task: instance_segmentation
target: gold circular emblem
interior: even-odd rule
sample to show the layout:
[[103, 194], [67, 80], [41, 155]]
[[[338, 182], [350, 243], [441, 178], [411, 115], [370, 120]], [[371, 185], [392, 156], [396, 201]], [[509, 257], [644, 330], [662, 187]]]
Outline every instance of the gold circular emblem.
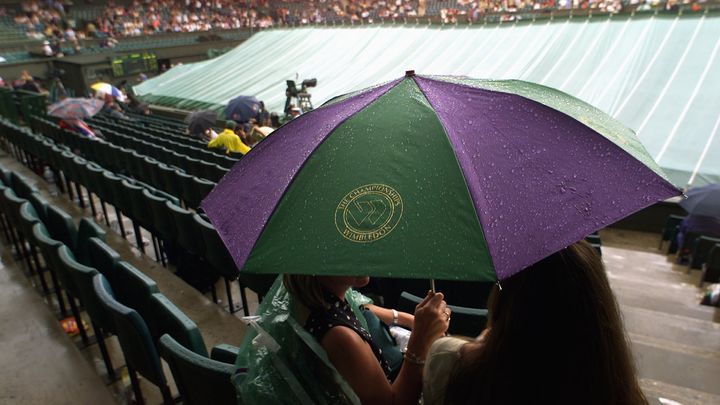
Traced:
[[378, 240], [388, 235], [397, 225], [402, 217], [403, 209], [403, 203], [400, 194], [392, 187], [382, 184], [367, 184], [352, 190], [342, 198], [335, 211], [335, 224], [338, 231], [344, 238], [353, 242], [366, 243]]

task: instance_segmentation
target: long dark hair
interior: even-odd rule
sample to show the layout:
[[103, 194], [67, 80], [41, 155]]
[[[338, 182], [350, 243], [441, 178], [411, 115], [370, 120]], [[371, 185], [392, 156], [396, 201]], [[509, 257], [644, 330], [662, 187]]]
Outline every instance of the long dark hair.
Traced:
[[463, 349], [458, 365], [449, 378], [445, 397], [448, 404], [569, 404], [626, 405], [648, 404], [637, 382], [635, 368], [616, 301], [612, 292], [600, 257], [590, 245], [582, 241], [548, 257], [501, 283], [501, 291], [496, 287], [488, 301], [490, 317], [488, 324], [489, 330], [481, 342], [468, 343]]

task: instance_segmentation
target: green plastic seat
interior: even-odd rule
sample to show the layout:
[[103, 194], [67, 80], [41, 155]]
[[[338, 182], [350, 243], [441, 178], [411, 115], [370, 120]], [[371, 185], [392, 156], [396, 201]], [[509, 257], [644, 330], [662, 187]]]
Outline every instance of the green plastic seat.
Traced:
[[189, 207], [195, 208], [199, 207], [201, 202], [210, 192], [215, 187], [216, 183], [211, 181], [194, 177], [192, 181], [193, 194], [189, 196], [190, 201], [186, 201]]
[[11, 182], [10, 186], [15, 192], [18, 197], [22, 198], [27, 199], [34, 193], [38, 192], [38, 190], [35, 186], [30, 184], [29, 180], [22, 176], [21, 176], [14, 172], [12, 172], [11, 178]]
[[[231, 313], [235, 312], [230, 285], [230, 281], [236, 280], [239, 275], [239, 271], [212, 224], [204, 220], [199, 215], [194, 214], [193, 219], [195, 226], [200, 232], [205, 250], [204, 258], [215, 272], [224, 279], [228, 301], [228, 308]], [[240, 282], [240, 293], [244, 311], [246, 316], [249, 315], [247, 308], [247, 300], [244, 291], [244, 286]]]
[[93, 278], [93, 287], [101, 305], [113, 318], [117, 331], [117, 335], [125, 358], [137, 402], [142, 403], [143, 399], [136, 373], [140, 374], [160, 389], [165, 405], [172, 405], [174, 402], [161, 366], [160, 359], [146, 323], [137, 311], [122, 304], [115, 299], [107, 279], [101, 274], [96, 274]]
[[[487, 323], [488, 312], [487, 309], [472, 308], [450, 305], [448, 305], [452, 312], [452, 321], [447, 332], [454, 335], [471, 336], [478, 336], [484, 330]], [[413, 313], [415, 306], [421, 302], [422, 298], [403, 291], [399, 299], [397, 309], [406, 312]]]
[[40, 217], [41, 220], [44, 224], [47, 219], [47, 208], [49, 204], [47, 200], [39, 193], [34, 193], [29, 196], [28, 200], [33, 206]]
[[670, 241], [674, 240], [678, 232], [678, 228], [681, 223], [685, 218], [685, 216], [674, 215], [670, 215], [666, 220], [665, 224], [662, 230], [660, 244], [658, 249], [662, 248], [663, 241]]
[[[63, 246], [63, 242], [53, 239], [50, 235], [47, 229], [43, 223], [36, 223], [32, 228], [33, 238], [45, 260], [47, 268], [51, 275], [57, 297], [59, 303], [63, 301], [59, 284], [64, 288], [67, 301], [70, 306], [72, 315], [77, 319], [82, 319], [75, 299], [79, 299], [80, 295], [79, 290], [72, 280], [71, 276], [66, 269], [61, 263], [58, 257], [58, 247]], [[84, 328], [79, 328], [82, 341], [86, 346], [90, 343]]]
[[47, 209], [47, 222], [46, 224], [51, 236], [55, 239], [62, 242], [75, 252], [77, 245], [77, 229], [71, 216], [61, 209], [53, 205], [49, 205]]
[[159, 292], [158, 287], [154, 280], [147, 276], [131, 264], [125, 261], [119, 261], [115, 267], [111, 281], [111, 286], [115, 294], [116, 299], [123, 304], [135, 310], [149, 323], [151, 319], [151, 295]]
[[[57, 300], [59, 310], [61, 314], [66, 317], [67, 313], [65, 305], [57, 278], [52, 269], [48, 264], [48, 259], [46, 258], [44, 268], [40, 261], [38, 253], [39, 243], [35, 238], [33, 229], [36, 224], [42, 224], [41, 219], [31, 203], [26, 200], [22, 200], [23, 202], [18, 209], [19, 229], [25, 240], [29, 241], [28, 246], [29, 253], [35, 265], [30, 265], [29, 259], [27, 262], [30, 267], [30, 276], [33, 277], [37, 276], [44, 294], [48, 295], [55, 293]], [[47, 282], [44, 274], [46, 270], [51, 275], [52, 287], [52, 291], [48, 286]]]
[[97, 270], [93, 268], [85, 266], [76, 261], [73, 254], [67, 246], [62, 245], [57, 248], [57, 257], [58, 263], [69, 276], [76, 287], [78, 291], [80, 300], [91, 319], [91, 323], [105, 364], [108, 376], [112, 381], [117, 377], [105, 344], [105, 333], [115, 333], [116, 329], [115, 324], [110, 313], [102, 306], [95, 292], [93, 285], [93, 279], [95, 275], [99, 274]]
[[160, 339], [160, 352], [169, 365], [184, 404], [191, 405], [209, 404], [222, 405], [237, 405], [237, 396], [231, 378], [236, 368], [235, 366], [213, 360], [189, 350], [175, 340], [172, 336], [165, 334]]
[[78, 261], [82, 264], [90, 266], [91, 265], [90, 254], [90, 238], [96, 238], [104, 242], [106, 241], [106, 234], [105, 230], [89, 218], [82, 218], [78, 224], [77, 239], [77, 245], [74, 253]]
[[17, 252], [24, 260], [29, 270], [33, 273], [35, 272], [35, 267], [31, 260], [31, 256], [25, 242], [30, 236], [22, 231], [27, 228], [21, 225], [20, 208], [27, 200], [18, 197], [11, 188], [6, 187], [0, 199], [0, 203], [8, 221], [9, 225], [9, 232], [11, 236]]
[[121, 259], [119, 254], [103, 241], [97, 238], [90, 238], [88, 242], [88, 247], [90, 262], [91, 266], [108, 278], [113, 283], [115, 279], [115, 269], [118, 263]]
[[178, 244], [192, 254], [203, 256], [205, 252], [205, 247], [198, 227], [193, 218], [193, 212], [182, 208], [168, 201], [164, 204], [170, 213], [177, 230], [177, 238]]
[[150, 329], [156, 339], [164, 334], [168, 334], [183, 345], [186, 348], [201, 356], [208, 357], [207, 349], [203, 338], [196, 324], [164, 295], [160, 293], [154, 293], [150, 299], [150, 310], [151, 316], [149, 320]]
[[703, 264], [706, 262], [710, 251], [716, 244], [720, 243], [720, 238], [712, 237], [703, 235], [697, 238], [694, 243], [692, 249], [690, 256], [689, 267], [691, 269], [701, 269]]
[[159, 244], [162, 264], [165, 265], [165, 253], [173, 254], [172, 250], [175, 247], [177, 238], [177, 229], [170, 211], [166, 208], [166, 204], [169, 200], [160, 196], [158, 196], [145, 189], [143, 192], [144, 203], [149, 211], [153, 222], [153, 229], [156, 235], [162, 242]]

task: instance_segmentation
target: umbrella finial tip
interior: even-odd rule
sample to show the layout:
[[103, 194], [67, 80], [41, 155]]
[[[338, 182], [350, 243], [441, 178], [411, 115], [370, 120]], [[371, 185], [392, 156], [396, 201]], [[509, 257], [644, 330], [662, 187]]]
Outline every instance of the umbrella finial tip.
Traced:
[[415, 71], [413, 70], [408, 70], [405, 72], [405, 76], [407, 77], [411, 77], [415, 76]]

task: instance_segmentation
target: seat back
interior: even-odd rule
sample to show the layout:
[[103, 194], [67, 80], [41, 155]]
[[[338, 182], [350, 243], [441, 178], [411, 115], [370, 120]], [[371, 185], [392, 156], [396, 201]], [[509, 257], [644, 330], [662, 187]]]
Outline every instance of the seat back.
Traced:
[[115, 280], [115, 267], [120, 260], [120, 255], [102, 240], [93, 237], [89, 239], [88, 245], [89, 261], [92, 267], [97, 270], [110, 280], [111, 284], [114, 284]]
[[30, 184], [29, 180], [22, 176], [21, 176], [14, 172], [12, 172], [11, 178], [11, 182], [10, 186], [15, 192], [17, 196], [24, 199], [28, 199], [32, 194], [38, 192], [38, 190], [35, 186]]
[[101, 305], [111, 316], [114, 322], [118, 338], [127, 364], [155, 385], [162, 387], [167, 384], [162, 369], [159, 357], [146, 323], [137, 311], [122, 304], [114, 298], [108, 280], [101, 274], [96, 274], [93, 278], [93, 288]]
[[202, 256], [206, 250], [199, 230], [193, 218], [193, 213], [167, 201], [165, 205], [169, 211], [177, 228], [177, 240], [179, 245], [184, 248], [192, 254], [198, 255]]
[[41, 194], [36, 192], [30, 195], [28, 199], [35, 209], [40, 218], [43, 223], [45, 223], [47, 219], [47, 208], [49, 204], [45, 198]]
[[160, 293], [154, 293], [150, 299], [150, 307], [152, 328], [157, 338], [167, 333], [186, 348], [199, 355], [204, 357], [208, 357], [207, 349], [203, 338], [196, 324], [164, 295]]
[[232, 258], [213, 225], [203, 219], [198, 214], [193, 214], [193, 220], [200, 231], [203, 242], [205, 246], [205, 258], [217, 272], [225, 277], [232, 279], [237, 278], [239, 272]]
[[83, 265], [75, 260], [74, 255], [67, 246], [62, 245], [57, 248], [57, 255], [58, 263], [69, 275], [79, 294], [77, 296], [80, 300], [93, 321], [104, 330], [113, 333], [117, 330], [110, 314], [103, 307], [94, 291], [93, 284], [93, 279], [95, 275], [99, 274], [96, 269]]
[[47, 265], [51, 267], [56, 273], [63, 287], [70, 292], [73, 297], [79, 297], [78, 291], [65, 267], [61, 265], [57, 257], [58, 248], [64, 244], [60, 241], [56, 240], [51, 237], [49, 232], [43, 223], [39, 222], [32, 227], [32, 239], [39, 248]]
[[236, 368], [235, 366], [219, 362], [197, 354], [184, 347], [169, 335], [165, 334], [160, 339], [160, 352], [169, 365], [184, 404], [190, 405], [201, 404], [232, 405], [237, 404], [237, 396], [231, 377]]
[[[460, 335], [472, 337], [477, 336], [486, 328], [488, 313], [487, 309], [480, 309], [463, 307], [459, 306], [449, 305], [448, 306], [452, 312], [452, 318], [447, 332], [454, 335]], [[415, 306], [421, 302], [422, 298], [403, 291], [399, 299], [397, 309], [413, 314]]]
[[77, 229], [70, 215], [58, 207], [50, 204], [47, 208], [47, 228], [53, 238], [62, 242], [75, 252], [77, 245]]
[[19, 228], [20, 219], [19, 214], [20, 207], [27, 201], [19, 197], [16, 194], [11, 188], [7, 187], [3, 192], [2, 201], [3, 209], [8, 218], [12, 225]]
[[694, 243], [692, 250], [689, 264], [691, 269], [700, 269], [707, 259], [709, 253], [712, 248], [718, 243], [720, 243], [720, 238], [712, 237], [703, 235], [697, 238]]
[[202, 179], [195, 177], [193, 180], [193, 190], [192, 201], [188, 202], [189, 206], [195, 208], [199, 207], [201, 202], [212, 190], [215, 187], [216, 183], [208, 180]]
[[177, 227], [169, 210], [166, 205], [167, 199], [153, 194], [146, 190], [143, 191], [143, 196], [148, 207], [151, 212], [154, 221], [154, 225], [159, 237], [166, 242], [173, 243], [177, 238]]
[[677, 232], [678, 227], [685, 218], [685, 216], [674, 215], [670, 215], [666, 220], [665, 224], [662, 231], [662, 241], [670, 240], [674, 238]]
[[23, 235], [25, 235], [28, 240], [36, 244], [33, 239], [33, 234], [32, 230], [34, 225], [42, 222], [38, 214], [35, 210], [33, 206], [29, 201], [26, 200], [20, 205], [18, 213], [20, 221], [19, 226]]
[[154, 280], [147, 276], [131, 264], [125, 261], [119, 261], [114, 268], [111, 284], [116, 299], [123, 304], [135, 310], [149, 323], [152, 315], [150, 301], [152, 294], [160, 292]]
[[715, 283], [720, 282], [720, 243], [716, 243], [711, 249], [703, 266], [703, 272], [701, 281], [706, 282]]
[[102, 241], [106, 241], [106, 233], [104, 229], [92, 220], [88, 218], [83, 218], [79, 221], [77, 236], [77, 246], [75, 252], [75, 256], [80, 263], [90, 266], [91, 265], [90, 256], [90, 238], [96, 238]]

